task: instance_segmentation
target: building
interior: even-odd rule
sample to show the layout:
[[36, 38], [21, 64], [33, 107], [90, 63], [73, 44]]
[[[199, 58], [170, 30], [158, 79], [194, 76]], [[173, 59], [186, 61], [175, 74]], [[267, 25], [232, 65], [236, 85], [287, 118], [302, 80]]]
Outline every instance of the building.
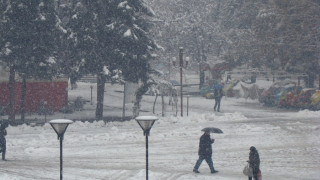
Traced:
[[[55, 79], [50, 81], [46, 80], [37, 80], [27, 79], [26, 86], [25, 112], [36, 112], [44, 108], [51, 111], [55, 112], [67, 106], [68, 102], [68, 83], [67, 79], [63, 78], [64, 79]], [[0, 113], [4, 113], [8, 114], [9, 110], [10, 95], [9, 86], [9, 74], [8, 70], [0, 66]], [[16, 79], [14, 91], [15, 97], [14, 102], [15, 100], [15, 113], [21, 113], [22, 91], [22, 82], [21, 78], [17, 75]]]

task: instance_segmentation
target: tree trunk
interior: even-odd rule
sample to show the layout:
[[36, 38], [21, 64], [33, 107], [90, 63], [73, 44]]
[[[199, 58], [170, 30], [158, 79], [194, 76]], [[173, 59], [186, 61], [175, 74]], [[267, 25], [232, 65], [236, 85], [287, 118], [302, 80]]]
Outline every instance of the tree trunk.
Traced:
[[141, 107], [140, 108], [140, 103], [144, 94], [146, 93], [148, 89], [153, 83], [151, 83], [143, 82], [143, 83], [138, 89], [136, 93], [136, 100], [134, 104], [134, 118], [138, 116], [139, 116], [140, 109]]
[[161, 97], [162, 109], [162, 117], [166, 116], [165, 115], [165, 107], [164, 96], [162, 93]]
[[156, 94], [153, 106], [153, 114], [155, 114], [155, 108], [156, 102], [158, 95], [159, 94]]
[[11, 122], [15, 121], [15, 69], [14, 65], [11, 65], [10, 68], [9, 85], [10, 96], [9, 109], [9, 119]]
[[104, 99], [105, 83], [106, 79], [104, 75], [102, 74], [98, 74], [97, 81], [97, 100], [96, 115], [96, 119], [99, 120], [103, 119], [103, 105]]
[[22, 90], [21, 105], [21, 120], [24, 124], [25, 120], [25, 108], [26, 92], [26, 77], [24, 74], [22, 84]]
[[203, 68], [201, 66], [203, 65], [200, 65], [200, 82], [199, 89], [201, 89], [203, 87], [205, 79], [205, 74]]
[[77, 83], [76, 85], [77, 80], [78, 79], [73, 76], [75, 75], [70, 75], [71, 91], [72, 90], [77, 88]]

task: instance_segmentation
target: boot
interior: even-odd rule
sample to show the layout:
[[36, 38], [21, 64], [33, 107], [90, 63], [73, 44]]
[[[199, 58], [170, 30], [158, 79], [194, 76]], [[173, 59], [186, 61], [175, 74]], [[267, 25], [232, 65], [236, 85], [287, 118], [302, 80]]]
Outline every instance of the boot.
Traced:
[[215, 170], [211, 170], [212, 175], [213, 174], [219, 172]]
[[193, 172], [196, 173], [200, 173], [197, 169], [193, 169]]

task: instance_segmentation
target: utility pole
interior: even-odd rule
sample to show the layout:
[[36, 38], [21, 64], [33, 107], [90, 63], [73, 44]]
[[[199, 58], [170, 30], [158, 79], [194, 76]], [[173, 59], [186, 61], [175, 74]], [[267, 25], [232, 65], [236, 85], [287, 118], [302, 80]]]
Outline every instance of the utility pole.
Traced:
[[181, 105], [181, 117], [183, 117], [183, 86], [182, 73], [183, 69], [182, 71], [183, 65], [183, 49], [184, 48], [180, 47], [179, 52], [179, 58], [180, 64], [179, 62], [180, 66], [180, 89]]

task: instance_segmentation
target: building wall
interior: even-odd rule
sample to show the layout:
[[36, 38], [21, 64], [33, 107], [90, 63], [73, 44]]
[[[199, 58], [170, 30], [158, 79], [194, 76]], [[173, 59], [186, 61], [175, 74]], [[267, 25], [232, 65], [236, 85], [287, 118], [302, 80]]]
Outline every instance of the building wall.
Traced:
[[[36, 112], [40, 109], [43, 104], [46, 104], [46, 108], [56, 112], [67, 105], [68, 101], [68, 92], [67, 90], [68, 86], [68, 82], [63, 80], [51, 81], [31, 82], [27, 82], [26, 93], [25, 112]], [[6, 112], [8, 113], [10, 93], [9, 90], [9, 86], [8, 82], [0, 82], [0, 110], [4, 105], [6, 108]], [[22, 86], [22, 82], [15, 82], [15, 112], [20, 113], [21, 106]]]

